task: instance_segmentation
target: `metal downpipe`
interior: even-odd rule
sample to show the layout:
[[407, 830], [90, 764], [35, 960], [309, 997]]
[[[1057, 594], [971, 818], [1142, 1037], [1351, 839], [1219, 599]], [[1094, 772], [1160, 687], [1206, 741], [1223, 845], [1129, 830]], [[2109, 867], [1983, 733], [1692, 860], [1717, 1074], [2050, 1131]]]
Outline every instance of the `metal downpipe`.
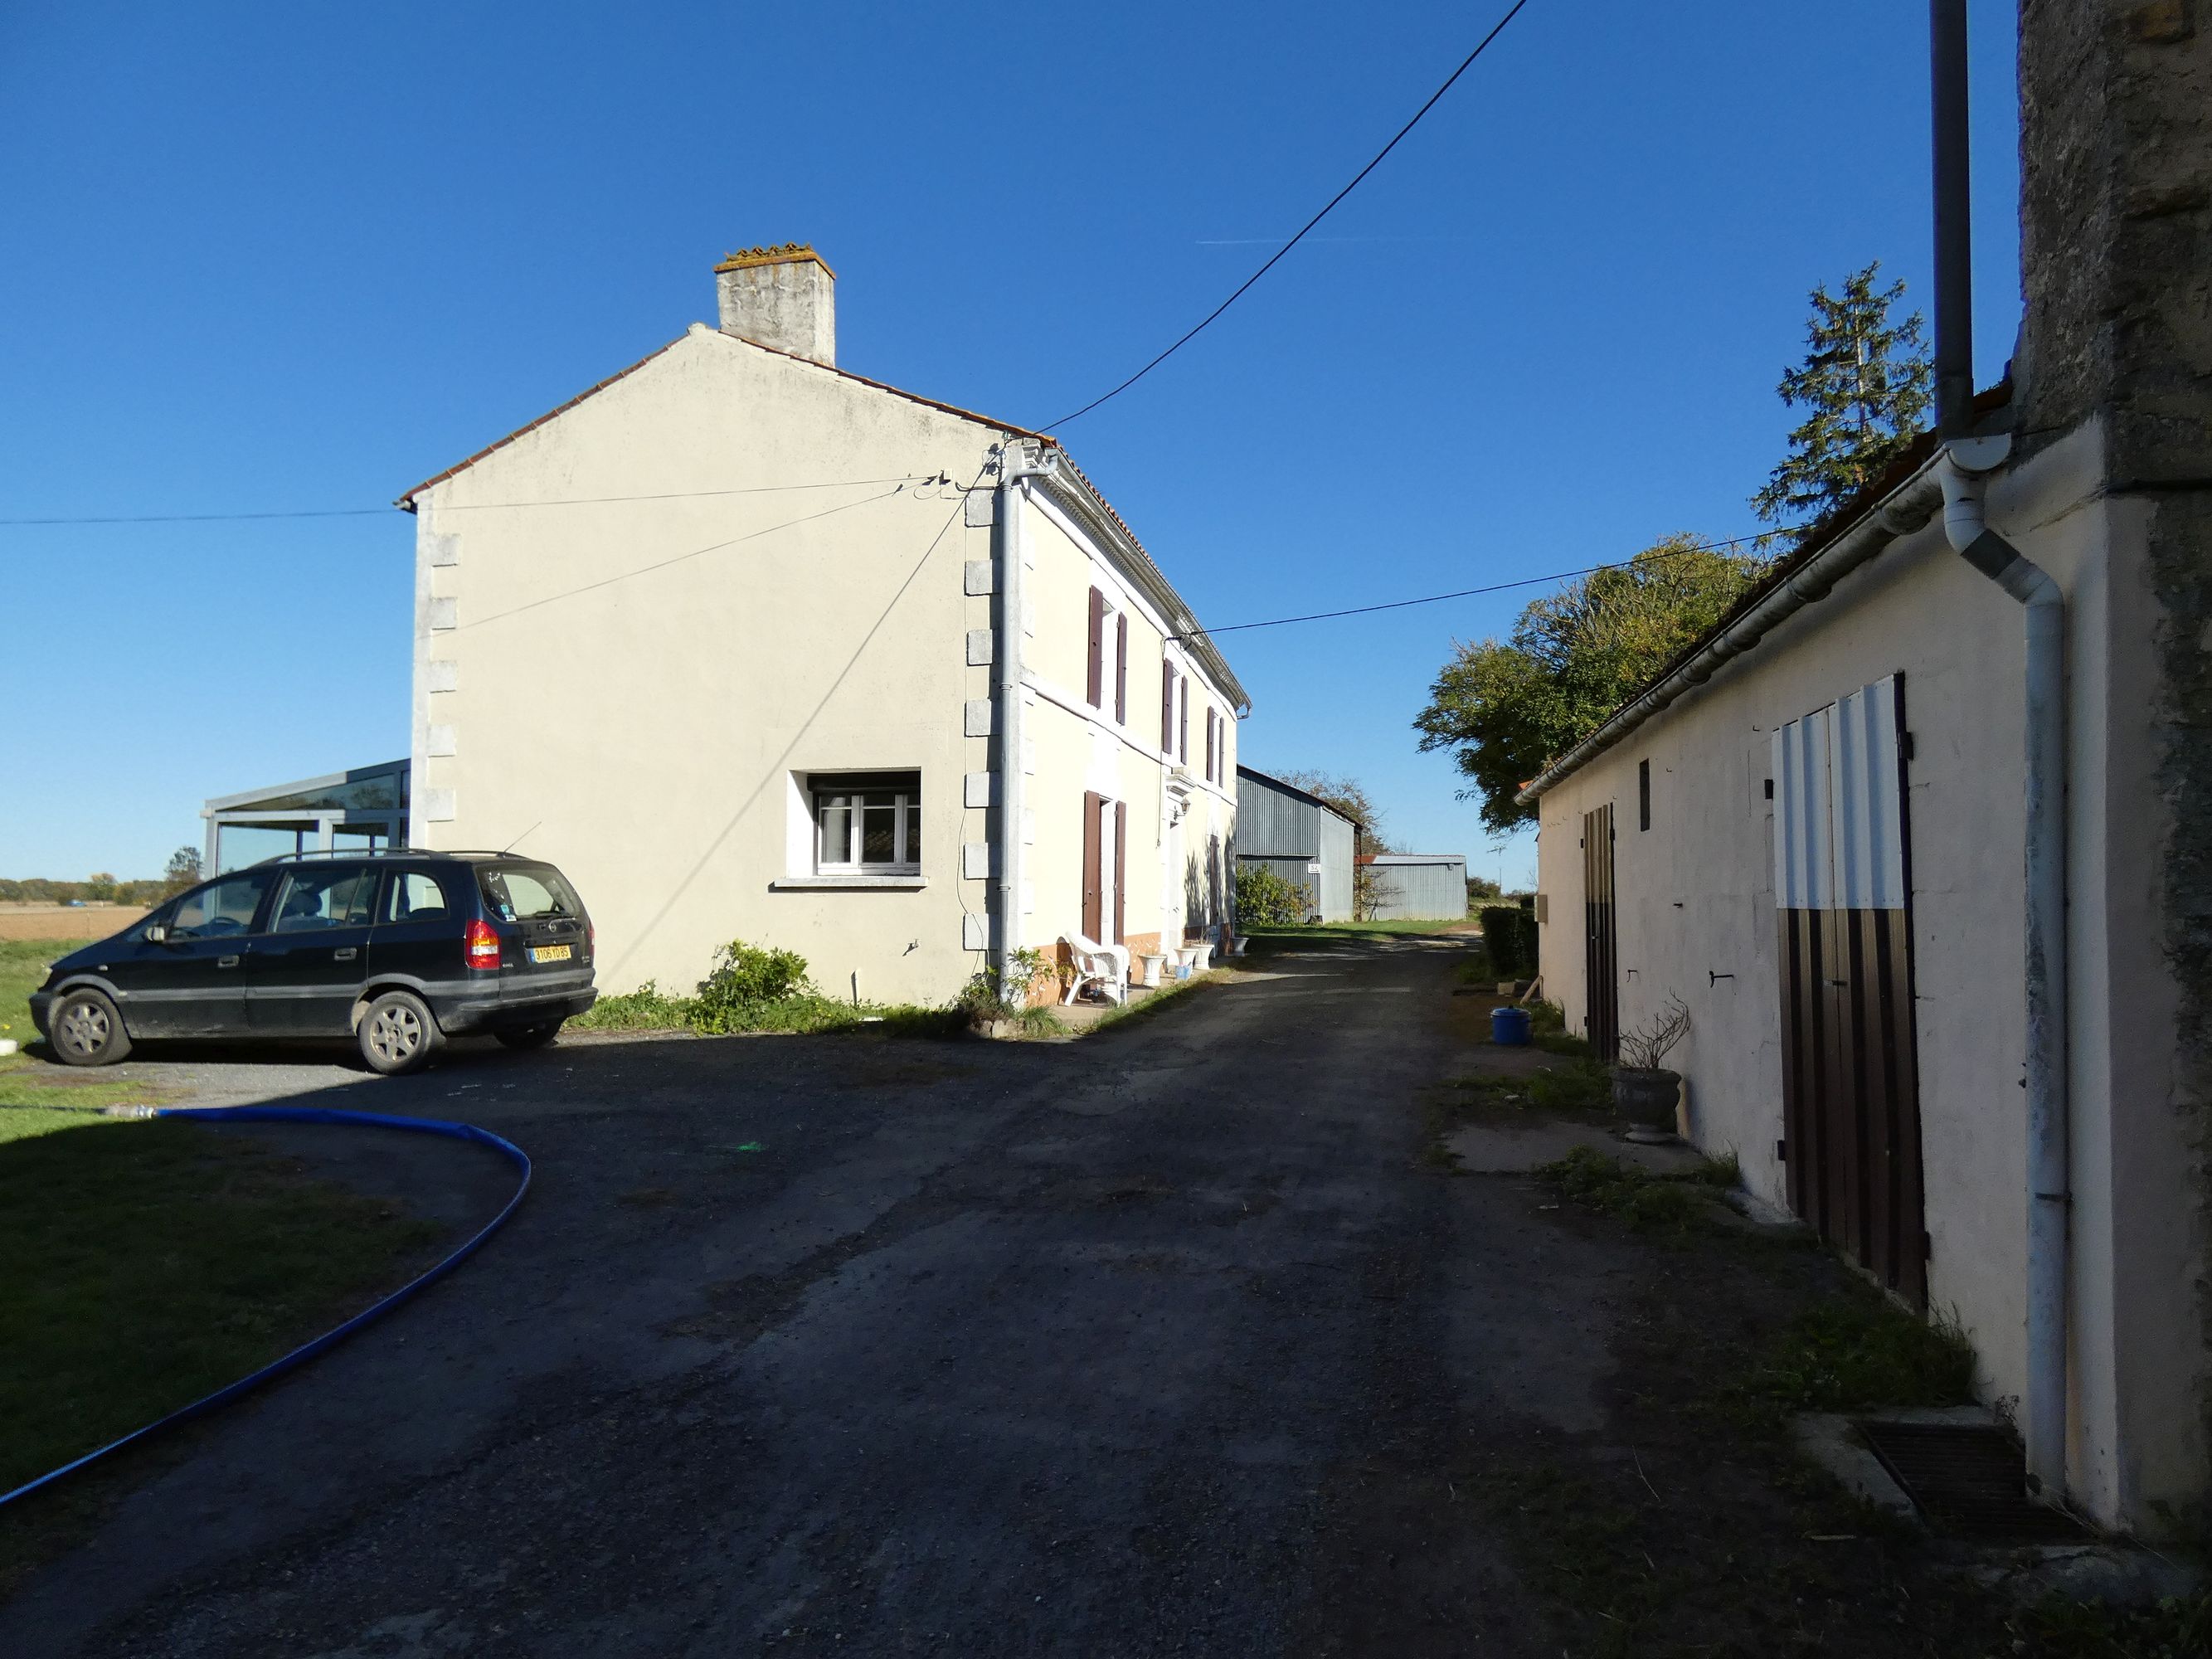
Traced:
[[1936, 266], [1935, 371], [1947, 540], [1957, 552], [2023, 605], [2025, 632], [2025, 954], [2027, 1139], [2026, 1316], [2027, 1380], [2022, 1426], [2029, 1490], [2048, 1502], [2063, 1500], [2067, 1472], [2069, 1143], [2066, 804], [2065, 599], [2056, 580], [1984, 523], [1984, 480], [2008, 455], [2009, 438], [1972, 435], [1972, 267], [1967, 28], [1965, 0], [1930, 0], [1931, 76]]
[[994, 530], [998, 603], [994, 659], [997, 701], [999, 875], [993, 952], [1000, 997], [1008, 998], [1017, 988], [1015, 959], [1023, 945], [1021, 935], [1022, 827], [1025, 777], [1023, 761], [1024, 722], [1021, 688], [1025, 566], [1023, 516], [1027, 507], [1027, 480], [1052, 472], [1055, 460], [1048, 454], [1035, 459], [1010, 437], [1002, 444]]

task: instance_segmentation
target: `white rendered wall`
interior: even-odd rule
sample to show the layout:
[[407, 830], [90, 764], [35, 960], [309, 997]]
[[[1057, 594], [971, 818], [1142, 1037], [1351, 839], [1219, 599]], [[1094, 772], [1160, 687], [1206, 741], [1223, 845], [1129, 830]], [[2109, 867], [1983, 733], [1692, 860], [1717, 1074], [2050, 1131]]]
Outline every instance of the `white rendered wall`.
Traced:
[[[1614, 804], [1622, 1024], [1645, 1020], [1671, 993], [1690, 1006], [1693, 1026], [1675, 1061], [1686, 1076], [1691, 1135], [1707, 1152], [1735, 1151], [1753, 1191], [1784, 1202], [1779, 994], [1768, 777], [1773, 729], [1892, 672], [1905, 676], [1905, 723], [1915, 743], [1906, 788], [1930, 1307], [1960, 1320], [1977, 1350], [1987, 1398], [2016, 1400], [2023, 1385], [2024, 1175], [2022, 902], [2022, 623], [2018, 605], [1950, 551], [1933, 524], [1905, 539], [1672, 707], [1549, 791], [1540, 802], [1540, 941], [1545, 988], [1578, 1030], [1585, 1016], [1580, 817], [1607, 800]], [[2153, 1526], [2152, 1500], [2186, 1494], [2203, 1455], [2196, 1393], [2205, 1369], [2191, 1290], [2203, 1244], [2182, 1116], [2172, 1102], [2174, 994], [2159, 955], [2153, 852], [2160, 806], [2145, 722], [2149, 655], [2136, 507], [2097, 498], [2098, 434], [2085, 428], [2003, 479], [1991, 495], [1990, 521], [2061, 582], [2069, 596], [2069, 907], [2073, 1176], [2074, 1493], [2106, 1520]], [[1650, 762], [1653, 829], [1637, 830], [1638, 762]]]

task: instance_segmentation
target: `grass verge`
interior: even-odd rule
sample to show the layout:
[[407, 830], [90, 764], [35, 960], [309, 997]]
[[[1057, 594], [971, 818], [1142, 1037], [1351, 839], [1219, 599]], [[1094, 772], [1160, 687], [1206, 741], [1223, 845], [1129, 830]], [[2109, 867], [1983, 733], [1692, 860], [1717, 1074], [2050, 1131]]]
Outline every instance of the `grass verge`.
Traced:
[[42, 940], [0, 940], [0, 1036], [24, 1045], [39, 1038], [30, 1018], [27, 998], [46, 980], [46, 964], [92, 942], [88, 939]]
[[2055, 1600], [2024, 1608], [1936, 1555], [1917, 1531], [1849, 1493], [1800, 1455], [1790, 1431], [1797, 1413], [1956, 1405], [1972, 1399], [1972, 1356], [1955, 1328], [1920, 1319], [1850, 1273], [1826, 1251], [1691, 1224], [1676, 1237], [1629, 1239], [1598, 1218], [1658, 1220], [1660, 1232], [1706, 1206], [1698, 1191], [1735, 1178], [1725, 1161], [1663, 1178], [1583, 1152], [1542, 1172], [1559, 1192], [1578, 1200], [1557, 1218], [1562, 1227], [1607, 1246], [1636, 1282], [1614, 1333], [1605, 1432], [1540, 1444], [1508, 1432], [1443, 1457], [1445, 1476], [1486, 1510], [1522, 1579], [1538, 1592], [1553, 1650], [1593, 1656], [1820, 1654], [1841, 1659], [2167, 1659], [2211, 1652], [2212, 1601], [2203, 1595], [2138, 1610]]
[[1593, 1061], [1596, 1060], [1595, 1052], [1586, 1040], [1565, 1030], [1563, 1010], [1557, 1004], [1538, 1000], [1528, 1005], [1531, 1016], [1533, 1045], [1548, 1053]]
[[[1252, 928], [1249, 933], [1254, 951], [1280, 949], [1316, 943], [1346, 943], [1366, 938], [1446, 936], [1452, 928], [1466, 925], [1466, 918], [1451, 921], [1389, 921], [1287, 925]], [[1479, 936], [1455, 934], [1451, 937], [1467, 937], [1479, 945]]]
[[[435, 1240], [437, 1230], [386, 1202], [303, 1177], [297, 1166], [250, 1143], [181, 1120], [117, 1121], [80, 1111], [0, 1109], [0, 1328], [8, 1331], [9, 1363], [0, 1369], [0, 1490], [9, 1490], [259, 1367], [397, 1283]], [[0, 1540], [0, 1592], [90, 1526], [142, 1463], [128, 1453], [114, 1471], [90, 1471], [23, 1504]]]
[[701, 1034], [865, 1032], [892, 1036], [941, 1037], [957, 1035], [968, 1023], [959, 1009], [844, 1001], [811, 992], [706, 1011], [698, 999], [672, 996], [650, 981], [635, 993], [601, 998], [589, 1012], [569, 1021], [570, 1029], [632, 1031], [682, 1030]]
[[1678, 1241], [1712, 1224], [1714, 1196], [1739, 1184], [1740, 1170], [1734, 1156], [1705, 1159], [1686, 1170], [1655, 1174], [1588, 1147], [1575, 1147], [1559, 1161], [1539, 1167], [1534, 1173], [1570, 1200], [1624, 1220], [1632, 1230]]
[[1139, 1001], [1126, 1002], [1111, 1008], [1085, 1030], [1078, 1031], [1079, 1037], [1092, 1036], [1100, 1032], [1150, 1019], [1180, 998], [1215, 981], [1212, 971], [1185, 980], [1170, 981]]

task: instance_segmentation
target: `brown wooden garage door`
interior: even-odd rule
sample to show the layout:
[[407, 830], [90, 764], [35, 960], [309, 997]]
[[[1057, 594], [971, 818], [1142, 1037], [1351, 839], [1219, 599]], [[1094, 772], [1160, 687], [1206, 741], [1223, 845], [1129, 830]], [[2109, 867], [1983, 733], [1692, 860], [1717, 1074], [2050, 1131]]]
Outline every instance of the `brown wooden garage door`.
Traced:
[[1926, 1305], [1926, 1257], [1912, 983], [1909, 851], [1904, 767], [1902, 677], [1890, 677], [1784, 726], [1773, 735], [1775, 860], [1784, 1060], [1784, 1152], [1790, 1203], [1796, 1212], [1917, 1307]]
[[1610, 803], [1584, 814], [1582, 842], [1585, 902], [1585, 970], [1586, 1036], [1598, 1057], [1608, 1062], [1617, 1058], [1619, 1042], [1619, 1000], [1615, 905], [1615, 846], [1613, 808]]

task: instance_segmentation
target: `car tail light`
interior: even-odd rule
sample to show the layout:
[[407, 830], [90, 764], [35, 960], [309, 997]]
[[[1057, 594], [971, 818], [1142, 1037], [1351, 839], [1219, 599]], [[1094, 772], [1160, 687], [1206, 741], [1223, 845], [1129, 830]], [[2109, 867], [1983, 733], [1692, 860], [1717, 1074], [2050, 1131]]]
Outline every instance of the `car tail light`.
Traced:
[[471, 918], [467, 923], [464, 935], [466, 966], [472, 969], [496, 969], [501, 965], [501, 949], [499, 936], [490, 926], [480, 918]]

